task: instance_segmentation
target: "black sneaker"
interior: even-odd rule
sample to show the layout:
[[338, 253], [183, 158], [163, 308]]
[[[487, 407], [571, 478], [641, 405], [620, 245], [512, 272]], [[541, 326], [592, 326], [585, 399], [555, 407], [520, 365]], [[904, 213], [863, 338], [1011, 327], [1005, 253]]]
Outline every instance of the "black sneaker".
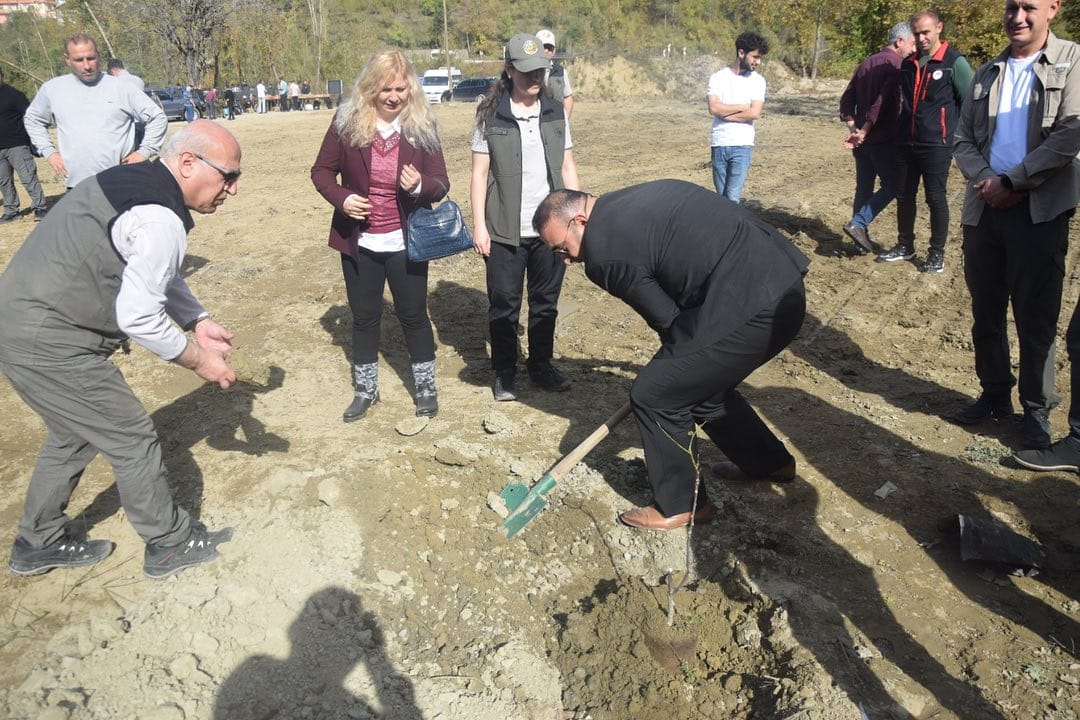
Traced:
[[1048, 410], [1043, 408], [1025, 409], [1023, 423], [1021, 429], [1021, 443], [1026, 449], [1040, 450], [1049, 448], [1051, 444], [1051, 438], [1048, 417]]
[[551, 363], [546, 361], [536, 363], [528, 367], [529, 378], [532, 382], [543, 389], [548, 391], [559, 392], [568, 390], [572, 384], [571, 380], [554, 368]]
[[1080, 438], [1070, 435], [1053, 444], [1048, 448], [1017, 451], [1013, 456], [1014, 460], [1022, 466], [1026, 468], [1038, 471], [1068, 471], [1080, 474]]
[[944, 253], [940, 251], [931, 250], [928, 255], [927, 259], [919, 266], [919, 271], [923, 273], [941, 273], [944, 269]]
[[47, 208], [37, 208], [33, 210], [34, 220], [35, 222], [39, 222], [46, 216], [47, 212]]
[[1013, 408], [1011, 399], [1007, 396], [991, 396], [984, 393], [975, 401], [960, 408], [946, 419], [961, 425], [970, 425], [980, 423], [991, 418], [999, 420], [1013, 416]]
[[889, 250], [876, 256], [876, 262], [885, 263], [899, 261], [909, 261], [915, 258], [915, 251], [900, 244], [898, 244]]
[[20, 214], [18, 212], [14, 213], [4, 213], [0, 218], [0, 223], [7, 223], [15, 220], [19, 218]]
[[868, 253], [877, 250], [874, 244], [871, 240], [867, 228], [862, 227], [850, 222], [843, 227], [844, 233], [848, 235], [860, 249]]
[[517, 400], [516, 389], [516, 371], [512, 370], [498, 372], [493, 387], [493, 393], [495, 401], [504, 402], [513, 401]]
[[41, 574], [55, 568], [71, 568], [93, 565], [107, 558], [115, 547], [112, 542], [105, 540], [77, 540], [66, 534], [45, 548], [33, 549], [30, 544], [20, 537], [13, 544], [9, 562], [9, 570], [14, 574], [24, 576]]
[[190, 566], [213, 561], [220, 556], [217, 550], [217, 546], [231, 539], [233, 529], [227, 528], [219, 531], [211, 532], [201, 525], [193, 525], [188, 539], [176, 545], [168, 546], [147, 543], [144, 555], [144, 575], [153, 579], [159, 579], [167, 577]]

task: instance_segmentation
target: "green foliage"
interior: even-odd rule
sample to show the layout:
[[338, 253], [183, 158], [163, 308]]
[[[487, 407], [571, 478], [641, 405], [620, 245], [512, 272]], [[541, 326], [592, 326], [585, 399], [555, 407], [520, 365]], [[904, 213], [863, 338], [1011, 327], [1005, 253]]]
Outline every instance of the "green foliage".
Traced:
[[[443, 0], [210, 0], [70, 0], [62, 6], [64, 23], [17, 12], [0, 30], [0, 58], [11, 83], [32, 95], [38, 82], [68, 70], [61, 60], [63, 37], [83, 29], [99, 39], [99, 49], [107, 58], [110, 47], [136, 73], [152, 83], [204, 81], [204, 85], [308, 78], [316, 87], [326, 78], [352, 79], [370, 52], [389, 46], [412, 50], [418, 67], [431, 59], [423, 50], [443, 47]], [[557, 34], [561, 51], [571, 56], [658, 58], [669, 42], [679, 59], [685, 47], [688, 61], [704, 57], [726, 61], [734, 55], [733, 39], [741, 30], [754, 29], [770, 39], [769, 62], [781, 62], [800, 74], [846, 76], [859, 61], [885, 44], [888, 28], [926, 6], [925, 0], [758, 0], [754, 3], [731, 3], [724, 0], [518, 0], [446, 0], [450, 48], [460, 52], [455, 61], [498, 58], [503, 43], [513, 34], [549, 27]], [[933, 4], [945, 21], [945, 37], [977, 65], [1006, 46], [1001, 24], [1003, 0], [939, 0]], [[149, 9], [176, 14], [201, 5], [221, 5], [220, 19], [199, 29], [169, 34], [150, 22]], [[1053, 29], [1064, 37], [1080, 36], [1080, 4], [1065, 3]], [[102, 39], [95, 17], [106, 35]]]

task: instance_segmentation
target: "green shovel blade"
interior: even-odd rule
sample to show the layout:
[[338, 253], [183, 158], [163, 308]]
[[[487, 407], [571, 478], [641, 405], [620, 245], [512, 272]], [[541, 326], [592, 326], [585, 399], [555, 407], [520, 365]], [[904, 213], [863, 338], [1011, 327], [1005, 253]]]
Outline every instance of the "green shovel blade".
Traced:
[[501, 524], [507, 531], [507, 537], [512, 538], [519, 532], [543, 509], [546, 504], [545, 496], [555, 487], [556, 481], [549, 475], [545, 475], [530, 488], [517, 483], [508, 484], [500, 494], [511, 513]]

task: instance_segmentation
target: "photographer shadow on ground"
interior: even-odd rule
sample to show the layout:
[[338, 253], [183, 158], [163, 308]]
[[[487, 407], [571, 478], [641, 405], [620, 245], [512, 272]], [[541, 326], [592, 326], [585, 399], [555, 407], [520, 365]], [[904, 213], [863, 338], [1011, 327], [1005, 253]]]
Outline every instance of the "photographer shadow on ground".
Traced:
[[[199, 521], [204, 494], [204, 479], [192, 449], [203, 440], [213, 449], [225, 452], [239, 452], [257, 457], [272, 452], [285, 453], [289, 448], [288, 440], [268, 431], [264, 423], [252, 414], [256, 396], [279, 388], [284, 384], [285, 371], [274, 366], [268, 369], [266, 385], [240, 381], [223, 391], [216, 385], [208, 383], [154, 412], [151, 416], [158, 434], [174, 502], [187, 510], [195, 521]], [[73, 522], [86, 531], [117, 512], [121, 505], [115, 482], [97, 496]]]
[[[217, 720], [262, 720], [266, 718], [360, 718], [383, 717], [401, 720], [421, 720], [422, 714], [416, 705], [412, 683], [395, 668], [387, 656], [383, 631], [375, 614], [363, 609], [360, 596], [341, 587], [328, 587], [310, 596], [287, 632], [291, 645], [288, 657], [282, 660], [266, 655], [250, 656], [226, 678], [219, 689], [213, 717]], [[372, 696], [362, 697], [346, 686], [347, 679], [356, 684], [354, 668], [362, 664], [370, 681], [364, 684]]]

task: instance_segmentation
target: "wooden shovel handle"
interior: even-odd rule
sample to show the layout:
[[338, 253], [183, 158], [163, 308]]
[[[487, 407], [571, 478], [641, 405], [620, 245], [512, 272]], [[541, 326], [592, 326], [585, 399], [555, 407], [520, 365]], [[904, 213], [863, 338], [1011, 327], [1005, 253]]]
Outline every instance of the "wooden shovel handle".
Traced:
[[584, 440], [557, 462], [548, 472], [545, 477], [550, 476], [553, 480], [558, 480], [575, 466], [598, 444], [609, 435], [611, 430], [630, 414], [631, 406], [628, 401], [613, 414]]

